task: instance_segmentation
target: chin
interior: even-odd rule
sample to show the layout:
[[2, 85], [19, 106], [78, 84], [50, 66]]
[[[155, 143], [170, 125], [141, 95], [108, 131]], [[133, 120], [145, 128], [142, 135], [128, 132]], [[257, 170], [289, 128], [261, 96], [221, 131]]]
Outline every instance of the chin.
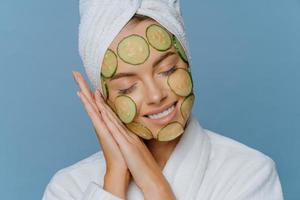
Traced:
[[184, 98], [180, 98], [176, 101], [175, 101], [173, 105], [166, 109], [162, 114], [166, 114], [159, 118], [150, 117], [143, 115], [144, 116], [139, 115], [134, 121], [138, 124], [134, 127], [135, 129], [128, 128], [141, 137], [144, 141], [147, 140], [154, 141], [152, 140], [163, 141], [161, 142], [175, 140], [183, 134], [186, 127], [186, 125], [191, 113], [192, 103], [187, 104], [187, 97]]

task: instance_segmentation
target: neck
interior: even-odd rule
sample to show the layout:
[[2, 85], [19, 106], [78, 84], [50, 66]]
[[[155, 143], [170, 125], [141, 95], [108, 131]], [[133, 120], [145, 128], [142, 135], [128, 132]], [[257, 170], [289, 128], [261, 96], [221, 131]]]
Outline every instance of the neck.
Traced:
[[182, 135], [181, 133], [181, 135], [174, 139], [175, 140], [167, 141], [163, 141], [165, 142], [155, 140], [155, 139], [148, 140], [144, 140], [145, 145], [147, 146], [149, 150], [152, 154], [154, 158], [162, 170], [164, 170], [163, 169], [165, 165], [172, 153], [178, 143], [179, 142]]

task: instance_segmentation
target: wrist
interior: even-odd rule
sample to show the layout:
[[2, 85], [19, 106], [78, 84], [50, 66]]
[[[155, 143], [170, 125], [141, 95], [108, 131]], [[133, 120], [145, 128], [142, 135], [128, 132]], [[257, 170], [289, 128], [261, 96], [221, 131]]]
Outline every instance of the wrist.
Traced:
[[127, 169], [122, 170], [119, 168], [107, 168], [106, 170], [105, 177], [115, 177], [120, 179], [121, 178], [122, 180], [129, 181], [131, 177], [131, 174], [129, 170]]
[[173, 192], [171, 188], [171, 187], [167, 181], [157, 181], [157, 182], [150, 184], [143, 188], [143, 192], [145, 199], [145, 200], [152, 199], [162, 200], [166, 199], [171, 200], [176, 200], [175, 194]]
[[130, 173], [117, 171], [108, 171], [105, 173], [104, 180], [103, 189], [121, 198], [126, 199], [128, 188], [129, 183], [130, 179]]

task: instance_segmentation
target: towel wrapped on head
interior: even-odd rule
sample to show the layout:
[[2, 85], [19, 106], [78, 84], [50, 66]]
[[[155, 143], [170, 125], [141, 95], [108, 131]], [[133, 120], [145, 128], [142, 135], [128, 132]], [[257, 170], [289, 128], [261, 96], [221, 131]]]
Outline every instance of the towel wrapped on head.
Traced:
[[94, 89], [98, 89], [102, 92], [100, 76], [102, 63], [106, 50], [114, 39], [122, 29], [130, 20], [135, 15], [141, 15], [150, 17], [162, 25], [171, 33], [177, 37], [186, 53], [190, 65], [191, 63], [191, 58], [187, 40], [185, 34], [185, 30], [182, 16], [181, 15], [179, 0], [80, 0], [80, 14], [79, 37], [79, 52], [85, 69], [89, 79], [91, 82]]

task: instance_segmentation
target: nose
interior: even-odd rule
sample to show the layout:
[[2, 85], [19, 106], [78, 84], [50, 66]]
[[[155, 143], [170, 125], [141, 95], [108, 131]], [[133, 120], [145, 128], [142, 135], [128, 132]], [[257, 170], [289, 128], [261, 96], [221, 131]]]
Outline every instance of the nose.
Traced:
[[162, 84], [157, 81], [156, 81], [152, 78], [150, 78], [150, 79], [146, 81], [146, 85], [147, 101], [148, 105], [155, 105], [155, 104], [159, 105], [163, 103], [164, 103], [165, 99], [167, 99], [167, 94], [166, 90], [163, 89]]

